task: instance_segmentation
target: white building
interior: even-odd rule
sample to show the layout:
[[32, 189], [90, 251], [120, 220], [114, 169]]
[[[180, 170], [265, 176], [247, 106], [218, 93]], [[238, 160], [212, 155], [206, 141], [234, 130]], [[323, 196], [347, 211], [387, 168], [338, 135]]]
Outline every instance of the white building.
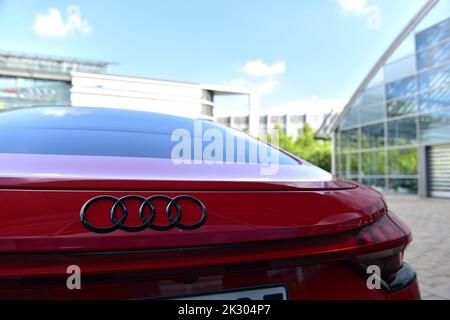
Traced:
[[73, 106], [85, 107], [94, 106], [101, 107], [124, 108], [156, 112], [195, 118], [200, 118], [214, 121], [214, 102], [216, 97], [224, 95], [248, 95], [248, 112], [252, 115], [249, 119], [248, 132], [256, 136], [259, 131], [258, 124], [258, 97], [252, 90], [222, 86], [160, 80], [105, 74], [72, 72], [71, 102]]
[[[268, 134], [274, 134], [277, 126], [288, 135], [296, 138], [302, 133], [304, 125], [308, 124], [318, 133], [320, 138], [330, 138], [324, 137], [321, 133], [330, 125], [329, 121], [337, 116], [341, 111], [346, 102], [345, 100], [337, 99], [312, 99], [308, 100], [304, 100], [292, 101], [287, 104], [272, 107], [270, 112], [263, 114], [259, 116], [259, 135], [264, 136]], [[242, 112], [240, 114], [218, 117], [217, 122], [241, 131], [249, 132], [249, 115]]]
[[250, 114], [248, 128], [250, 134], [257, 136], [259, 131], [259, 123], [258, 119], [259, 103], [258, 95], [253, 90], [223, 86], [151, 79], [128, 76], [120, 76], [107, 74], [107, 68], [110, 63], [106, 62], [6, 52], [0, 52], [0, 110], [21, 107], [28, 107], [40, 105], [70, 105], [82, 107], [103, 107], [124, 108], [149, 111], [210, 120], [215, 121], [215, 100], [221, 97], [240, 96], [246, 96], [246, 112]]

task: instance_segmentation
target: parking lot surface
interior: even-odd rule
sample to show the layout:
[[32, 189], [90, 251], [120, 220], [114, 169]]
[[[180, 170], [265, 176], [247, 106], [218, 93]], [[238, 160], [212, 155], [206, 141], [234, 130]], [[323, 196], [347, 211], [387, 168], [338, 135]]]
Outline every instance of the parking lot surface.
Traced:
[[409, 225], [413, 232], [414, 240], [406, 252], [405, 259], [410, 264], [416, 269], [423, 299], [450, 299], [450, 200], [413, 197], [407, 196], [386, 196], [387, 202], [391, 209]]

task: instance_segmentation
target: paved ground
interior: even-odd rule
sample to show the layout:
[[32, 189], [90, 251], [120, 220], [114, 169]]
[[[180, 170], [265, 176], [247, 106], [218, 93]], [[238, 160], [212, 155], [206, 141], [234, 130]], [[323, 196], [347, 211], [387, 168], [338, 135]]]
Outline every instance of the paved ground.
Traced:
[[424, 199], [416, 197], [386, 196], [390, 208], [410, 226], [413, 232], [414, 240], [406, 252], [405, 260], [411, 264], [417, 271], [423, 299], [450, 299], [450, 200], [440, 199]]

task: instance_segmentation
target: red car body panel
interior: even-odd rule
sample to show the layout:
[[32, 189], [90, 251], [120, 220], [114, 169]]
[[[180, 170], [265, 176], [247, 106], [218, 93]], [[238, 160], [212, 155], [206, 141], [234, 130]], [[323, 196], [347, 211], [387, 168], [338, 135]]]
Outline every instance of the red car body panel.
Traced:
[[[134, 299], [170, 298], [205, 294], [245, 288], [255, 288], [277, 286], [285, 286], [288, 292], [288, 299], [295, 300], [411, 300], [420, 299], [419, 288], [416, 282], [398, 291], [391, 293], [381, 290], [368, 290], [365, 281], [357, 274], [340, 262], [317, 263], [303, 263], [296, 261], [291, 267], [273, 266], [263, 263], [242, 266], [212, 267], [205, 269], [197, 268], [193, 270], [185, 269], [162, 272], [118, 273], [99, 274], [91, 277], [87, 276], [80, 290], [69, 291], [65, 285], [66, 279], [65, 268], [54, 268], [60, 273], [58, 277], [43, 277], [8, 281], [2, 280], [2, 290], [0, 294], [0, 298], [5, 299]], [[73, 263], [80, 263], [76, 259], [72, 259]], [[65, 261], [72, 260], [66, 256]]]
[[[9, 210], [0, 212], [3, 223], [0, 227], [0, 251], [16, 253], [98, 251], [155, 249], [215, 245], [308, 237], [347, 231], [364, 226], [378, 219], [385, 211], [385, 205], [380, 195], [367, 188], [340, 182], [306, 182], [302, 188], [302, 182], [252, 182], [250, 186], [230, 182], [229, 187], [224, 180], [219, 184], [209, 181], [190, 181], [192, 190], [168, 191], [160, 187], [161, 180], [151, 181], [140, 180], [137, 187], [133, 187], [134, 180], [122, 181], [114, 175], [100, 180], [104, 188], [97, 190], [89, 190], [89, 180], [93, 181], [94, 177], [85, 175], [82, 179], [67, 178], [67, 182], [58, 177], [56, 163], [49, 155], [44, 158], [17, 155], [9, 158], [9, 163], [20, 163], [27, 170], [26, 174], [29, 178], [21, 183], [16, 180], [16, 189], [11, 189], [7, 182], [0, 178], [1, 196]], [[201, 200], [208, 209], [208, 223], [199, 230], [181, 232], [175, 228], [166, 232], [156, 232], [150, 229], [131, 234], [120, 230], [110, 234], [98, 235], [85, 228], [79, 218], [80, 209], [88, 200], [101, 195], [120, 197], [132, 194], [146, 197], [161, 194], [171, 197], [187, 194]], [[68, 167], [77, 167], [80, 158], [59, 157], [58, 161]], [[53, 163], [53, 176], [44, 174], [48, 168], [40, 169], [35, 163]], [[120, 159], [115, 169], [110, 163], [109, 172], [120, 172], [121, 165], [129, 159]], [[169, 169], [177, 166], [167, 164], [168, 180], [172, 179], [173, 171]], [[173, 179], [172, 190], [177, 189], [178, 180]], [[154, 162], [165, 162], [151, 160], [145, 164], [151, 168]], [[120, 183], [123, 191], [116, 191], [115, 186]], [[73, 186], [77, 181], [78, 189], [66, 189]], [[108, 210], [102, 217], [108, 221]], [[199, 213], [192, 212], [194, 221]], [[28, 158], [30, 166], [25, 164], [24, 158]], [[41, 189], [46, 184], [53, 189]], [[133, 170], [147, 171], [133, 166]], [[31, 172], [32, 163], [36, 171]], [[194, 170], [200, 166], [191, 166]], [[276, 184], [275, 190], [269, 191]], [[92, 159], [101, 163], [100, 159]]]
[[[175, 164], [169, 159], [154, 159], [150, 158], [60, 155], [0, 154], [0, 222], [0, 299], [139, 299], [199, 295], [226, 290], [285, 285], [290, 299], [420, 299], [417, 280], [394, 290], [369, 290], [364, 276], [354, 271], [350, 265], [357, 265], [358, 256], [395, 249], [401, 253], [412, 239], [410, 230], [397, 217], [390, 213], [382, 196], [371, 189], [359, 184], [334, 180], [331, 175], [297, 158], [297, 165], [280, 165], [276, 175], [261, 177], [261, 164]], [[208, 210], [207, 223], [197, 230], [174, 229], [162, 232], [148, 229], [134, 233], [119, 230], [104, 234], [95, 233], [87, 229], [80, 220], [80, 209], [89, 199], [105, 195], [119, 197], [134, 195], [145, 197], [160, 195], [171, 197], [189, 195], [201, 201]], [[83, 289], [71, 291], [66, 288], [67, 268], [70, 264], [79, 266], [83, 273]], [[92, 218], [101, 225], [110, 223], [107, 207], [98, 206], [92, 210]], [[200, 215], [194, 208], [186, 207], [187, 223], [195, 222]], [[138, 216], [129, 218], [129, 224], [139, 224]], [[136, 212], [138, 207], [130, 203], [130, 212]]]

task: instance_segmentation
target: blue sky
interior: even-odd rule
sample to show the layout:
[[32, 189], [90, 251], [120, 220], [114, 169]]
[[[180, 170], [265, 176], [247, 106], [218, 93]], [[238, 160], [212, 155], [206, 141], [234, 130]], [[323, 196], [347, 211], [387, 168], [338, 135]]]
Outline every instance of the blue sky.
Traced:
[[[110, 69], [111, 73], [194, 82], [247, 86], [258, 88], [262, 94], [261, 103], [264, 109], [276, 105], [295, 107], [295, 101], [313, 99], [348, 99], [361, 81], [390, 43], [426, 0], [256, 0], [210, 0], [108, 1], [104, 0], [88, 1], [82, 0], [64, 1], [0, 0], [0, 50], [15, 51], [105, 60], [120, 63]], [[70, 5], [76, 5], [80, 10], [79, 14], [76, 9]]]

